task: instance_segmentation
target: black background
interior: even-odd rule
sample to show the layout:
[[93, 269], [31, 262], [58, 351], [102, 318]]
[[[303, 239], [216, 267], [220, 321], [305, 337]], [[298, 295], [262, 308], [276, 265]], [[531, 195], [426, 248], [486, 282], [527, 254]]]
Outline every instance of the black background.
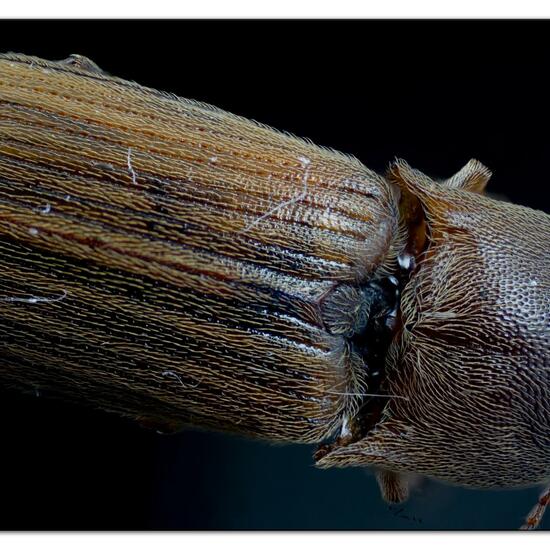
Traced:
[[[75, 52], [89, 57], [111, 74], [211, 104], [357, 156], [369, 167], [382, 172], [394, 156], [402, 158], [434, 177], [448, 177], [474, 156], [495, 171], [488, 190], [521, 204], [550, 211], [548, 162], [550, 158], [549, 75], [549, 22], [405, 21], [304, 21], [38, 22], [0, 22], [0, 51], [13, 51], [59, 60]], [[0, 397], [0, 529], [282, 529], [324, 528], [383, 529], [516, 529], [537, 498], [539, 490], [487, 492], [453, 488], [430, 482], [423, 483], [406, 505], [390, 508], [380, 500], [373, 476], [360, 469], [317, 471], [312, 465], [312, 446], [276, 446], [216, 434], [188, 432], [173, 436], [159, 436], [113, 416], [48, 400], [1, 392]]]

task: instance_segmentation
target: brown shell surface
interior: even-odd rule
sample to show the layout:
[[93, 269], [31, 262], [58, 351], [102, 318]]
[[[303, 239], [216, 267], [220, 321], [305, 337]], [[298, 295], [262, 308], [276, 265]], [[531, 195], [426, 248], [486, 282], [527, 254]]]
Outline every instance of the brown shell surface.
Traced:
[[491, 199], [471, 192], [439, 185], [406, 166], [401, 166], [398, 173], [403, 186], [419, 199], [426, 214], [430, 233], [430, 243], [425, 256], [404, 290], [402, 301], [404, 329], [401, 339], [392, 351], [388, 367], [388, 392], [396, 397], [391, 399], [380, 424], [362, 440], [334, 451], [324, 458], [321, 465], [375, 465], [392, 472], [413, 472], [462, 485], [482, 487], [506, 487], [536, 484], [550, 480], [550, 216], [542, 212]]
[[340, 284], [360, 285], [394, 261], [398, 220], [394, 196], [387, 182], [354, 159], [203, 104], [179, 98], [103, 74], [90, 63], [62, 63], [9, 54], [0, 57], [0, 327], [3, 344], [0, 365], [1, 383], [33, 390], [48, 390], [147, 422], [205, 427], [288, 441], [318, 441], [333, 432], [357, 404], [346, 394], [361, 391], [364, 366], [343, 336], [330, 333], [320, 306]]

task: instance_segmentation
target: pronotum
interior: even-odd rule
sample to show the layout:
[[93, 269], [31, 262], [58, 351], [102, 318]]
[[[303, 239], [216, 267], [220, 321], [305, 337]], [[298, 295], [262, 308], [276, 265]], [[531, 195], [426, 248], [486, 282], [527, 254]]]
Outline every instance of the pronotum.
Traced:
[[[373, 467], [384, 498], [392, 503], [407, 499], [411, 476], [425, 476], [460, 485], [485, 488], [543, 485], [550, 481], [550, 217], [545, 213], [488, 198], [483, 193], [491, 172], [475, 159], [447, 181], [435, 181], [397, 160], [382, 177], [355, 159], [200, 103], [179, 98], [112, 77], [80, 55], [56, 63], [14, 54], [0, 55], [0, 323], [3, 336], [0, 375], [3, 385], [29, 391], [40, 389], [128, 417], [166, 431], [191, 426], [226, 431], [280, 442], [321, 443], [315, 457], [318, 467], [359, 465]], [[528, 529], [538, 526], [550, 495], [548, 488], [525, 522]]]

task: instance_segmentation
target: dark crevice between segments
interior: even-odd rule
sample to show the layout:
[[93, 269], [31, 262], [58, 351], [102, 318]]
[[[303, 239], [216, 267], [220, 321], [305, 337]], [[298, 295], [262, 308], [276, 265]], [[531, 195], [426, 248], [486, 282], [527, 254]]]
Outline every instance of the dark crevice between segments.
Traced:
[[333, 442], [320, 445], [315, 454], [315, 461], [319, 460], [335, 448], [361, 439], [378, 423], [389, 398], [384, 396], [385, 366], [387, 354], [397, 330], [399, 306], [402, 288], [408, 278], [405, 273], [400, 272], [395, 276], [374, 279], [359, 289], [365, 316], [364, 323], [347, 339], [353, 351], [362, 357], [367, 373], [367, 390], [361, 398], [361, 404], [355, 417], [348, 419], [345, 426]]
[[400, 287], [398, 279], [394, 277], [386, 277], [382, 279], [371, 281], [367, 286], [370, 305], [368, 320], [363, 330], [352, 337], [351, 342], [354, 349], [362, 356], [367, 369], [367, 389], [366, 393], [375, 395], [364, 395], [358, 412], [352, 422], [350, 437], [354, 440], [361, 439], [379, 420], [388, 398], [377, 396], [386, 394], [384, 387], [386, 357], [395, 333], [400, 294]]
[[366, 300], [369, 301], [368, 318], [362, 329], [353, 334], [350, 339], [351, 346], [362, 355], [367, 373], [367, 389], [355, 416], [342, 423], [341, 433], [330, 444], [321, 444], [314, 456], [317, 462], [336, 448], [349, 445], [366, 437], [381, 420], [388, 403], [393, 396], [388, 394], [386, 365], [387, 356], [391, 346], [403, 330], [403, 320], [400, 308], [401, 297], [404, 289], [429, 251], [430, 244], [433, 238], [420, 200], [403, 185], [399, 168], [396, 163], [389, 171], [388, 180], [400, 189], [399, 209], [400, 225], [407, 229], [406, 241], [397, 260], [397, 265], [393, 274], [386, 277], [372, 280], [361, 289]]

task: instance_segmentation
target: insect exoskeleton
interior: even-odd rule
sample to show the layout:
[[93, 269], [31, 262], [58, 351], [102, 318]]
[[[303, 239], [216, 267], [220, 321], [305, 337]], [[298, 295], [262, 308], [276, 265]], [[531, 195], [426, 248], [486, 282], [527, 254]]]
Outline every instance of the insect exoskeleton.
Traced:
[[490, 174], [474, 160], [452, 179], [439, 184], [402, 162], [394, 163], [388, 178], [403, 190], [404, 217], [409, 223], [409, 248], [415, 248], [413, 269], [402, 293], [399, 328], [388, 352], [383, 390], [392, 395], [380, 413], [374, 427], [348, 444], [340, 445], [319, 455], [320, 466], [369, 465], [377, 467], [379, 481], [388, 501], [406, 497], [407, 478], [413, 473], [472, 487], [499, 487], [530, 486], [550, 480], [550, 219], [549, 215], [480, 195]]
[[170, 430], [182, 424], [231, 431], [279, 441], [316, 442], [335, 434], [356, 415], [373, 380], [380, 376], [396, 310], [398, 281], [392, 276], [405, 238], [399, 227], [397, 188], [355, 159], [211, 107], [108, 76], [87, 59], [78, 56], [58, 63], [12, 54], [0, 57], [0, 292], [0, 324], [6, 337], [0, 372], [4, 383], [58, 394], [139, 419], [144, 424]]
[[[419, 474], [467, 486], [497, 487], [539, 484], [550, 478], [550, 373], [549, 354], [550, 219], [547, 214], [487, 198], [482, 193], [491, 173], [475, 160], [447, 181], [436, 182], [398, 161], [383, 178], [355, 159], [207, 105], [166, 94], [107, 75], [86, 58], [76, 57], [57, 63], [9, 53], [0, 57], [0, 322], [4, 337], [0, 373], [4, 384], [50, 392], [170, 429], [184, 425], [236, 432], [277, 441], [310, 442], [335, 441], [318, 449], [318, 466], [373, 465], [385, 497], [393, 502], [407, 498], [410, 477]], [[543, 496], [533, 515], [535, 524], [547, 499]]]

